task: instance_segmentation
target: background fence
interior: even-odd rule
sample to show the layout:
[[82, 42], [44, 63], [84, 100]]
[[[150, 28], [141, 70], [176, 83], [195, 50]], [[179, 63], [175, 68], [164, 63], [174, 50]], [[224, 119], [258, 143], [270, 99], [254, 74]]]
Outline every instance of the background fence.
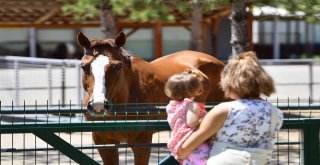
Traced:
[[[0, 99], [3, 105], [11, 105], [13, 101], [17, 105], [30, 104], [47, 105], [47, 101], [49, 105], [71, 103], [79, 105], [84, 97], [84, 93], [81, 84], [81, 75], [80, 60], [66, 60], [50, 59], [23, 57], [7, 56], [0, 56]], [[268, 73], [272, 76], [275, 81], [277, 92], [270, 97], [271, 100], [294, 98], [298, 98], [306, 100], [311, 99], [311, 101], [318, 100], [320, 99], [320, 75], [320, 64], [320, 60], [261, 60], [261, 62]]]
[[62, 105], [70, 102], [70, 100], [74, 101], [73, 103], [79, 105], [84, 97], [83, 90], [81, 84], [81, 77], [80, 60], [67, 60], [36, 58], [24, 57], [4, 56], [0, 56], [0, 94], [1, 92], [0, 99], [3, 104], [10, 104], [13, 102], [17, 105], [23, 105], [24, 103], [31, 104], [39, 104], [47, 105], [45, 104], [53, 105], [58, 104]]

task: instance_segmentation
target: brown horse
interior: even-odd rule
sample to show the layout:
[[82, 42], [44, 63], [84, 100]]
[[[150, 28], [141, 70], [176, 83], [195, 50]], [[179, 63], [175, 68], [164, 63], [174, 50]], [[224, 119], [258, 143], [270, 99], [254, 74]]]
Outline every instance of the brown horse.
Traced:
[[[93, 40], [90, 41], [85, 35], [80, 32], [77, 37], [78, 44], [84, 48], [84, 55], [82, 59], [82, 66], [83, 70], [82, 83], [86, 92], [86, 96], [84, 102], [90, 112], [97, 114], [103, 113], [105, 117], [97, 117], [87, 114], [86, 115], [87, 120], [136, 120], [136, 117], [116, 115], [113, 113], [114, 105], [122, 103], [128, 104], [135, 103], [168, 103], [169, 99], [165, 94], [163, 90], [164, 84], [170, 76], [176, 73], [182, 72], [189, 68], [197, 68], [209, 77], [205, 82], [205, 92], [195, 100], [202, 101], [211, 101], [218, 102], [222, 101], [224, 97], [223, 92], [219, 89], [220, 73], [225, 65], [222, 62], [210, 55], [204, 53], [192, 51], [183, 51], [171, 54], [155, 60], [151, 62], [147, 62], [137, 57], [132, 55], [123, 48], [126, 41], [125, 33], [120, 32], [115, 39]], [[93, 139], [96, 144], [118, 144], [123, 141], [129, 144], [135, 144], [140, 143], [144, 144], [152, 142], [152, 131], [145, 131], [123, 132], [93, 132]], [[134, 161], [136, 165], [147, 165], [149, 160], [151, 149], [150, 147], [132, 147], [134, 155]], [[104, 164], [119, 164], [118, 149], [103, 148], [98, 150]], [[166, 116], [151, 118], [153, 117], [141, 116], [137, 119], [166, 119]]]

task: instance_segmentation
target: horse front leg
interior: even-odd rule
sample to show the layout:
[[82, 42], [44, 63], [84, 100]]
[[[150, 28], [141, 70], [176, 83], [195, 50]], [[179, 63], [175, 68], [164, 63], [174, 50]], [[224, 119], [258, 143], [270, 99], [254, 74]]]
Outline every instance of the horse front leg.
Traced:
[[[151, 147], [147, 147], [133, 146], [132, 149], [134, 155], [134, 159], [135, 165], [147, 165], [149, 164], [149, 160], [151, 152]], [[151, 144], [152, 142], [152, 133], [142, 133], [134, 139], [129, 139], [128, 143], [133, 144]]]
[[[116, 148], [99, 148], [98, 151], [102, 159], [104, 165], [119, 165], [119, 156], [118, 149]], [[96, 145], [103, 144], [118, 144], [119, 142], [114, 140], [108, 139], [108, 135], [105, 133], [93, 132], [92, 134], [93, 140]]]

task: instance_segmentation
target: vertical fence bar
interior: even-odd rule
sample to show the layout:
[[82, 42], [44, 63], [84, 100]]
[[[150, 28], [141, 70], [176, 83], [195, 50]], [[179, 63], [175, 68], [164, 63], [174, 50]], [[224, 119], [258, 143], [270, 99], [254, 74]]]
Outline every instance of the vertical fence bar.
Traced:
[[[2, 165], [1, 161], [2, 163], [2, 159], [1, 158], [2, 158], [2, 154], [1, 150], [2, 146], [2, 143], [0, 142], [0, 165], [1, 163]], [[0, 99], [0, 113], [2, 110], [2, 103]], [[0, 125], [2, 120], [2, 115], [0, 115]], [[0, 140], [1, 142], [2, 140], [2, 135], [0, 132]]]
[[65, 86], [65, 77], [66, 65], [67, 64], [63, 63], [62, 68], [62, 73], [61, 84], [62, 82], [61, 87], [61, 104], [63, 108], [65, 105], [65, 89], [66, 91]]
[[[11, 148], [14, 148], [13, 144], [14, 142], [14, 134], [12, 134], [11, 137]], [[12, 162], [11, 160], [12, 165], [14, 164], [14, 154], [12, 151], [11, 156]], [[11, 110], [13, 115], [13, 113], [14, 105], [13, 100], [11, 104]], [[12, 117], [11, 125], [13, 126], [14, 121], [14, 117]]]
[[307, 165], [319, 165], [320, 160], [319, 141], [319, 126], [318, 126], [311, 120], [305, 120], [303, 126], [303, 144], [304, 149], [303, 152], [304, 164]]
[[20, 89], [19, 84], [20, 84], [19, 79], [19, 63], [18, 61], [14, 61], [14, 78], [13, 82], [15, 82], [15, 88], [14, 86], [15, 95], [15, 99], [16, 105], [19, 105], [20, 97], [20, 92], [19, 87]]
[[48, 89], [47, 87], [48, 93], [48, 98], [49, 96], [48, 101], [49, 103], [47, 104], [52, 105], [52, 69], [51, 64], [47, 64], [48, 78]]
[[80, 85], [81, 81], [81, 74], [80, 65], [75, 65], [76, 73], [76, 77], [75, 77], [77, 81], [76, 84], [77, 96], [78, 96], [77, 100], [79, 106], [80, 105], [82, 104], [81, 101], [83, 97], [81, 90], [82, 89], [81, 87], [81, 83]]
[[308, 65], [309, 67], [309, 95], [311, 99], [311, 102], [313, 102], [313, 84], [314, 86], [313, 79], [313, 65], [311, 61]]

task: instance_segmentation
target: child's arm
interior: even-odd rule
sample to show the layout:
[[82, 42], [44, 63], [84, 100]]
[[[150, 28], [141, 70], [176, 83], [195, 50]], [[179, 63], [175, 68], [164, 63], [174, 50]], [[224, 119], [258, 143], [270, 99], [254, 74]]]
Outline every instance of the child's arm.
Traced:
[[186, 118], [186, 122], [189, 127], [193, 128], [198, 126], [200, 122], [199, 120], [200, 110], [198, 103], [194, 102], [190, 104], [187, 107], [188, 111], [187, 112]]
[[207, 113], [199, 126], [199, 129], [192, 133], [188, 139], [182, 144], [178, 150], [178, 158], [181, 159], [185, 159], [194, 149], [218, 132], [221, 126], [223, 125], [229, 114], [229, 109], [227, 105], [225, 104], [219, 104]]

